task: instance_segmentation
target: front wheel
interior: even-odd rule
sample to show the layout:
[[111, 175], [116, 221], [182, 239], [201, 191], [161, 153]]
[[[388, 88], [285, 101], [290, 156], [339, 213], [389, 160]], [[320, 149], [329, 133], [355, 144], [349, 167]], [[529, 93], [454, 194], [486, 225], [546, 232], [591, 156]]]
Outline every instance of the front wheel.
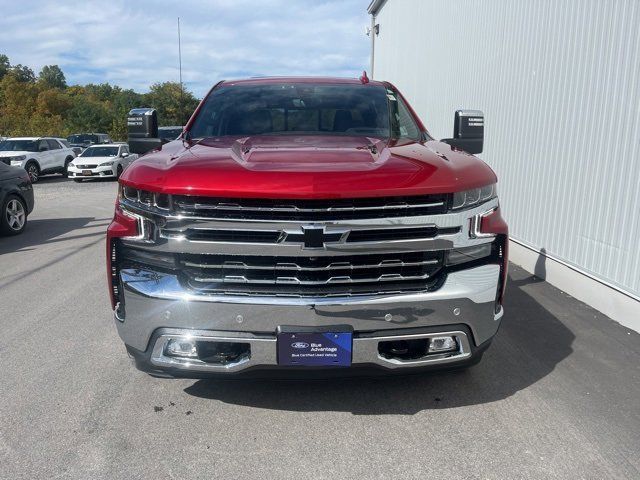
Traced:
[[15, 195], [8, 195], [2, 207], [2, 216], [0, 219], [0, 233], [7, 235], [16, 235], [20, 233], [25, 229], [27, 221], [27, 209], [26, 205], [22, 199]]
[[81, 183], [82, 181], [82, 179], [74, 178], [73, 181], [77, 183]]
[[40, 173], [40, 169], [36, 163], [32, 161], [27, 164], [25, 168], [27, 172], [32, 183], [36, 183], [38, 181]]
[[116, 171], [116, 179], [119, 179], [123, 171], [123, 169], [122, 165], [118, 165]]

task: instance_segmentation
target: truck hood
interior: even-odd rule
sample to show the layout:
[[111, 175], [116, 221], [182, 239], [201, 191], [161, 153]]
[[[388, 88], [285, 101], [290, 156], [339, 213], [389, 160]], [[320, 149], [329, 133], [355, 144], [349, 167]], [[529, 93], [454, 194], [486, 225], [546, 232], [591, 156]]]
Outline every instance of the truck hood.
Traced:
[[495, 175], [485, 163], [473, 156], [437, 141], [418, 142], [410, 141], [398, 142], [366, 137], [289, 135], [285, 136], [214, 137], [189, 145], [177, 140], [164, 145], [162, 149], [143, 156], [127, 169], [121, 178], [122, 183], [138, 188], [166, 193], [230, 197], [299, 198], [343, 198], [417, 195], [433, 193], [448, 193], [486, 185], [496, 181]]

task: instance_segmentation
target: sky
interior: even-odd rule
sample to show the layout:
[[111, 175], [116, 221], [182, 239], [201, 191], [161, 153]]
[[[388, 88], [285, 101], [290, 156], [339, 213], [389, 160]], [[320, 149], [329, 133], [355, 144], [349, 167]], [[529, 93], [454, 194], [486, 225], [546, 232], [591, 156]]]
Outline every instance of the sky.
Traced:
[[369, 20], [366, 9], [371, 0], [205, 0], [153, 1], [149, 0], [75, 1], [0, 0], [0, 52], [8, 56], [11, 63], [27, 65], [37, 74], [44, 65], [57, 64], [64, 70], [68, 85], [107, 82], [145, 93], [154, 82], [178, 81], [177, 17], [180, 17], [182, 46], [182, 74], [185, 87], [201, 98], [218, 80], [256, 76], [291, 75], [321, 75], [358, 77], [369, 65], [369, 41], [365, 33]]

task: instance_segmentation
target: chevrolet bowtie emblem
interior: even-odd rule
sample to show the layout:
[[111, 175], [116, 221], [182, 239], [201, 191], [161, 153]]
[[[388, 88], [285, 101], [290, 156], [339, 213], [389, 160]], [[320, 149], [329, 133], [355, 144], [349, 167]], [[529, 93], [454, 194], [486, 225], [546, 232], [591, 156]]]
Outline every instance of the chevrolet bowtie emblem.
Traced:
[[349, 231], [336, 231], [326, 232], [324, 227], [302, 227], [302, 232], [293, 232], [287, 231], [282, 241], [284, 243], [297, 243], [301, 244], [302, 248], [309, 249], [316, 249], [325, 248], [327, 243], [337, 243], [342, 241], [344, 235]]

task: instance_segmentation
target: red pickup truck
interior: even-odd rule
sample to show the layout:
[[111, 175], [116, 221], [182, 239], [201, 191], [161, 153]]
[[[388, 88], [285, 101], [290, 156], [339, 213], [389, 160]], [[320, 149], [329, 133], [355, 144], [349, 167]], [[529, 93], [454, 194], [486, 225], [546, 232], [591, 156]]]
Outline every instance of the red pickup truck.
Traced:
[[[311, 375], [315, 373], [406, 372], [445, 367], [466, 367], [478, 362], [499, 328], [507, 266], [507, 227], [500, 214], [494, 172], [473, 154], [482, 151], [484, 121], [481, 111], [456, 111], [453, 138], [435, 141], [401, 94], [391, 83], [368, 80], [364, 74], [360, 79], [320, 78], [266, 78], [219, 82], [197, 107], [179, 139], [162, 145], [134, 162], [121, 176], [115, 214], [107, 234], [108, 283], [118, 331], [137, 367], [155, 376], [197, 377], [215, 375]], [[130, 122], [139, 130], [145, 122]]]

